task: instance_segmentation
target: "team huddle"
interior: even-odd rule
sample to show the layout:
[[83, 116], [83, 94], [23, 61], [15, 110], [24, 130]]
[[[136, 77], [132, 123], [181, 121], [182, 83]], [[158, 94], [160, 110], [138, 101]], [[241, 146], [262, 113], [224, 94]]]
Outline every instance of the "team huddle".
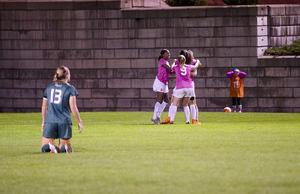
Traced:
[[[202, 65], [199, 60], [195, 60], [194, 57], [193, 52], [189, 50], [182, 50], [178, 58], [169, 66], [170, 53], [167, 49], [163, 49], [158, 59], [159, 61], [158, 72], [152, 88], [157, 94], [157, 101], [154, 108], [154, 114], [151, 120], [156, 124], [173, 124], [178, 107], [181, 99], [186, 120], [186, 124], [190, 124], [190, 111], [192, 118], [192, 124], [201, 124], [198, 120], [198, 108], [196, 104], [196, 100], [194, 78], [197, 74], [197, 68]], [[43, 132], [41, 148], [41, 152], [60, 153], [73, 153], [73, 149], [70, 142], [72, 135], [72, 122], [70, 114], [72, 113], [77, 121], [79, 133], [81, 133], [83, 126], [76, 103], [76, 98], [78, 93], [74, 86], [69, 84], [71, 76], [70, 70], [66, 66], [62, 66], [57, 69], [53, 79], [54, 83], [51, 84], [45, 89], [42, 108], [42, 126], [41, 128]], [[233, 112], [236, 112], [236, 106], [237, 104], [240, 112], [242, 111], [241, 99], [244, 95], [243, 90], [243, 78], [247, 75], [235, 68], [234, 71], [228, 72], [227, 74], [231, 81], [230, 86], [230, 97], [232, 98]], [[169, 97], [168, 80], [171, 73], [176, 74], [176, 85], [173, 92], [169, 109], [168, 118], [161, 122], [161, 115], [169, 101]], [[59, 146], [56, 146], [55, 139], [59, 139]]]
[[[174, 60], [173, 64], [170, 66], [167, 59], [170, 59], [170, 53], [168, 49], [163, 49], [160, 54], [159, 59], [158, 72], [153, 85], [153, 91], [157, 93], [157, 101], [154, 107], [154, 114], [151, 120], [154, 124], [173, 124], [179, 103], [182, 99], [182, 104], [186, 120], [186, 124], [190, 124], [190, 110], [191, 112], [192, 120], [192, 124], [201, 124], [198, 120], [198, 109], [196, 101], [194, 78], [197, 74], [197, 68], [202, 66], [199, 60], [195, 60], [194, 57], [193, 52], [189, 50], [182, 50], [177, 60]], [[232, 98], [233, 112], [236, 112], [236, 104], [238, 104], [239, 111], [241, 114], [242, 110], [241, 98], [243, 97], [243, 79], [246, 75], [246, 73], [242, 72], [236, 68], [232, 71], [227, 73], [227, 76], [231, 79], [230, 88], [230, 97]], [[169, 109], [168, 118], [161, 122], [161, 115], [169, 101], [169, 97], [168, 80], [171, 73], [176, 73], [176, 85], [173, 92]], [[190, 104], [190, 109], [188, 105], [188, 104]]]

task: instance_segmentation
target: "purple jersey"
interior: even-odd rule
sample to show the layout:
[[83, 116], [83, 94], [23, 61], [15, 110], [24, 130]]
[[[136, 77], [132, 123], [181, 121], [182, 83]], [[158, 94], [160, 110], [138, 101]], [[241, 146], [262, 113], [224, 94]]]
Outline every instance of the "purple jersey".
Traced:
[[188, 65], [184, 64], [182, 69], [180, 69], [180, 65], [177, 65], [173, 66], [173, 70], [176, 74], [176, 89], [189, 88], [193, 88], [193, 84], [192, 82], [190, 73], [194, 70], [194, 66], [190, 65]]
[[165, 84], [166, 85], [168, 85], [168, 81], [170, 72], [164, 67], [163, 66], [164, 64], [168, 64], [166, 65], [170, 66], [168, 62], [168, 61], [163, 58], [161, 58], [159, 62], [158, 71], [157, 76], [156, 76], [158, 80]]
[[[246, 73], [241, 71], [240, 70], [238, 77], [239, 75], [240, 79], [243, 79], [246, 75]], [[229, 77], [230, 81], [234, 75], [234, 71], [230, 71], [232, 72], [228, 72], [227, 75]]]

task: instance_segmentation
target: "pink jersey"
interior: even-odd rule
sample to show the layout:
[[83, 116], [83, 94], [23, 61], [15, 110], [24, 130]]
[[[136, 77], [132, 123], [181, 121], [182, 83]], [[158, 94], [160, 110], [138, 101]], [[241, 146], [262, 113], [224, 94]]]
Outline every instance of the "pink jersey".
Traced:
[[176, 89], [189, 88], [193, 88], [193, 84], [192, 82], [190, 73], [194, 70], [194, 66], [190, 65], [187, 65], [185, 63], [182, 69], [180, 69], [180, 65], [177, 65], [173, 66], [173, 70], [176, 74]]
[[156, 76], [158, 80], [165, 84], [166, 85], [168, 85], [168, 81], [170, 72], [164, 67], [163, 66], [164, 64], [168, 64], [166, 65], [170, 66], [168, 62], [168, 61], [163, 58], [161, 58], [159, 62], [158, 71], [157, 76]]
[[[197, 62], [197, 60], [193, 59], [192, 64], [187, 64], [190, 65], [195, 66]], [[177, 59], [175, 63], [177, 64], [175, 65], [179, 65], [179, 61]], [[191, 78], [192, 82], [194, 82], [194, 78], [192, 75]]]

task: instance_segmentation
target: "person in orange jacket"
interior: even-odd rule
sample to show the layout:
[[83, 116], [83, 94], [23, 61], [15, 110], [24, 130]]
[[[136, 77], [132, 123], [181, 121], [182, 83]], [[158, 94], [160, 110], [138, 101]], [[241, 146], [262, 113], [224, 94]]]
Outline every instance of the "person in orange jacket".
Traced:
[[241, 71], [237, 68], [234, 68], [233, 71], [228, 72], [227, 75], [229, 77], [230, 81], [230, 96], [232, 99], [232, 105], [233, 109], [232, 112], [236, 112], [236, 107], [238, 104], [239, 111], [237, 112], [241, 113], [242, 111], [242, 105], [241, 100], [244, 96], [243, 78], [246, 76], [246, 73]]

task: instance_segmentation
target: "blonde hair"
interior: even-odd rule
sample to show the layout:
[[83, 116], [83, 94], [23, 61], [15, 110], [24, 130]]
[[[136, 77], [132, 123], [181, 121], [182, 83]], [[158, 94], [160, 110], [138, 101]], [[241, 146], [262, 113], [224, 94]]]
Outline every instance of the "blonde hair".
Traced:
[[182, 68], [186, 61], [186, 59], [184, 55], [179, 55], [178, 59], [180, 66], [180, 68]]
[[66, 79], [68, 83], [69, 79], [70, 72], [68, 68], [64, 66], [62, 66], [58, 68], [57, 69], [53, 79], [54, 82], [59, 83], [64, 82]]

